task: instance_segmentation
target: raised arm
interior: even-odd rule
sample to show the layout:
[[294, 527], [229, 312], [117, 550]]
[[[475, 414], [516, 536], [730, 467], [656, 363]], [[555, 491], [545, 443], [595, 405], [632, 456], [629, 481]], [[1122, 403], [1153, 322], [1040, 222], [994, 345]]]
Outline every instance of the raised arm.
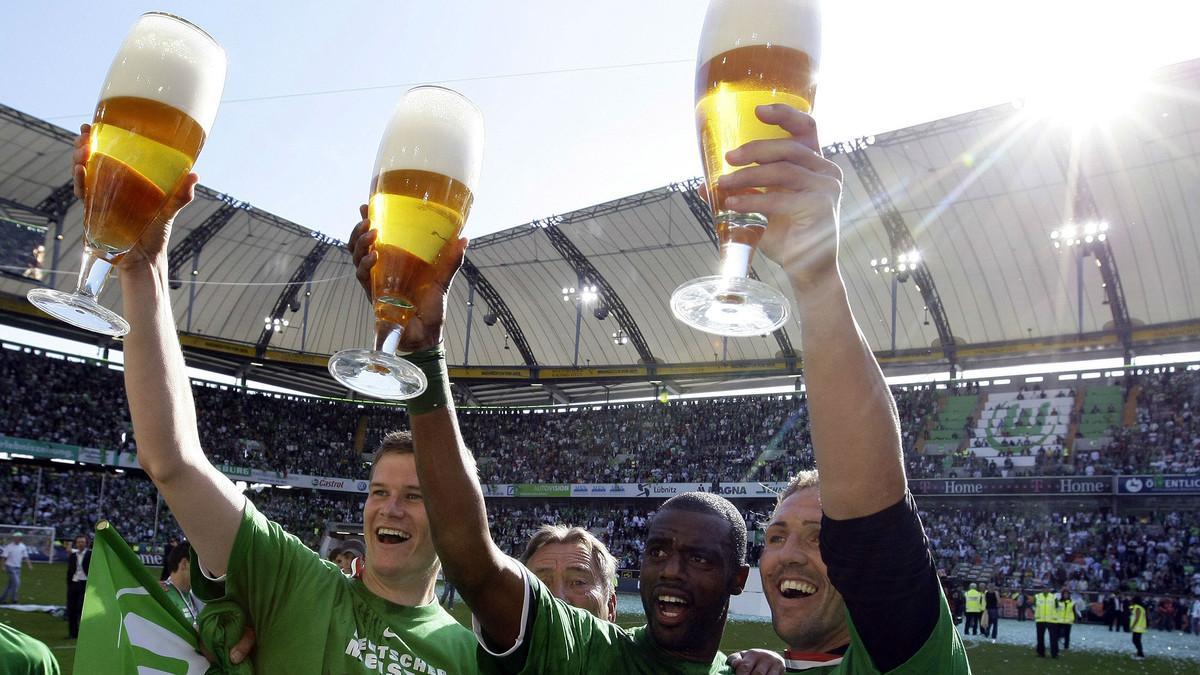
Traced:
[[842, 176], [839, 166], [821, 156], [814, 118], [786, 105], [760, 106], [757, 116], [766, 123], [778, 125], [792, 134], [791, 138], [751, 142], [728, 154], [731, 164], [747, 167], [720, 180], [727, 195], [748, 188], [766, 188], [765, 192], [730, 198], [726, 205], [738, 211], [764, 213], [770, 223], [759, 250], [784, 268], [795, 293], [796, 319], [800, 325], [813, 446], [820, 477], [820, 493], [823, 510], [832, 519], [847, 519], [874, 514], [900, 501], [906, 488], [896, 406], [877, 363], [852, 314], [838, 264], [838, 216]]
[[[168, 282], [167, 245], [173, 216], [192, 200], [197, 179], [194, 173], [188, 176], [164, 209], [165, 221], [149, 227], [132, 250], [123, 256], [117, 267], [121, 283], [124, 315], [132, 328], [124, 340], [124, 365], [127, 394], [140, 464], [156, 486], [207, 569], [223, 575], [239, 524], [244, 498], [231, 481], [214, 468], [201, 450], [191, 390], [171, 311]], [[83, 198], [90, 126], [84, 125], [76, 142], [73, 172], [76, 196]]]
[[[406, 327], [399, 350], [412, 353], [408, 358], [424, 370], [430, 383], [426, 392], [408, 403], [419, 479], [435, 545], [446, 576], [467, 603], [484, 632], [492, 651], [504, 652], [515, 644], [520, 633], [525, 594], [525, 583], [520, 564], [500, 550], [491, 539], [482, 491], [477, 476], [475, 461], [461, 438], [452, 402], [441, 343], [445, 301], [451, 283], [465, 256], [467, 240], [460, 239], [439, 259], [438, 282], [418, 291], [420, 297], [413, 299], [418, 311]], [[352, 231], [350, 241], [359, 280], [370, 297], [370, 270], [377, 260], [372, 248], [376, 235], [369, 228], [366, 205], [360, 208], [362, 220]]]

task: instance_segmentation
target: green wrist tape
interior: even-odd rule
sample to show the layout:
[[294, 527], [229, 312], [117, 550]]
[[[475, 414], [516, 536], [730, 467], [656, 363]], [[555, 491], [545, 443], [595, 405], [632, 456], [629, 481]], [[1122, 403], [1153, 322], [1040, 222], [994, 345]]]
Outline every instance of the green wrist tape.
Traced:
[[433, 347], [409, 354], [403, 357], [416, 366], [425, 374], [427, 381], [427, 389], [418, 396], [407, 401], [409, 415], [420, 415], [448, 406], [452, 400], [444, 347], [440, 344]]

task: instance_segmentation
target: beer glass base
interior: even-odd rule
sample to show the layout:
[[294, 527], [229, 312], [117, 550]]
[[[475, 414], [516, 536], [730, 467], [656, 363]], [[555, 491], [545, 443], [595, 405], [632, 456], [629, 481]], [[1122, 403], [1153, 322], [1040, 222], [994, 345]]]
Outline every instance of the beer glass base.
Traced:
[[783, 293], [764, 283], [744, 277], [707, 276], [687, 282], [676, 289], [671, 298], [671, 309], [676, 318], [695, 329], [709, 333], [730, 337], [749, 337], [770, 333], [786, 324], [790, 314], [790, 305]]
[[337, 352], [328, 362], [328, 370], [335, 380], [355, 391], [375, 398], [387, 400], [404, 400], [418, 396], [427, 389], [427, 379], [421, 370], [406, 360], [388, 353], [366, 349], [350, 349]]
[[89, 331], [115, 337], [123, 336], [129, 332], [130, 326], [122, 317], [85, 295], [64, 292], [52, 289], [39, 288], [28, 291], [27, 296], [28, 300], [41, 310], [59, 320]]

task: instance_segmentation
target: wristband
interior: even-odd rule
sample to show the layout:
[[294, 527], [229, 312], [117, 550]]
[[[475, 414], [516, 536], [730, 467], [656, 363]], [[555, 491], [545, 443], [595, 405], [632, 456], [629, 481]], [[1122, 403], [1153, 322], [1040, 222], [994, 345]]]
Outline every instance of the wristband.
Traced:
[[425, 375], [427, 380], [427, 389], [416, 397], [408, 400], [407, 407], [410, 416], [425, 414], [448, 406], [452, 400], [444, 347], [439, 344], [432, 347], [403, 356], [408, 361], [419, 368]]

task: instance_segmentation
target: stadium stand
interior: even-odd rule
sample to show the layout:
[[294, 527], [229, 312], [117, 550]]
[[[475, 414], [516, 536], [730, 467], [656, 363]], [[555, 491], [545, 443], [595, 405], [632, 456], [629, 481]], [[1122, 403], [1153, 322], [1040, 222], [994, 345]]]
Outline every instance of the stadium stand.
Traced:
[[[477, 453], [483, 483], [666, 482], [780, 480], [813, 465], [805, 397], [801, 394], [703, 399], [544, 409], [461, 409], [463, 436]], [[1100, 382], [1079, 389], [988, 391], [978, 394], [895, 387], [910, 478], [1093, 475], [1148, 472], [1193, 473], [1200, 471], [1200, 426], [1193, 412], [1200, 403], [1200, 376], [1193, 370], [1147, 376], [1132, 387], [1128, 405], [1122, 399], [1124, 386]], [[374, 447], [383, 432], [406, 425], [403, 409], [324, 399], [277, 395], [194, 381], [202, 443], [215, 463], [272, 471], [360, 479], [366, 476], [363, 451]], [[99, 361], [0, 348], [0, 436], [129, 452], [136, 450], [126, 409], [120, 372]]]
[[1200, 516], [1195, 512], [1172, 511], [1128, 516], [1082, 511], [1069, 513], [986, 509], [979, 506], [922, 510], [922, 517], [940, 568], [961, 581], [985, 581], [1005, 589], [1036, 588], [1046, 585], [1083, 592], [1122, 592], [1200, 595]]
[[[986, 508], [981, 504], [957, 505], [934, 501], [921, 512], [938, 566], [952, 578], [965, 581], [986, 581], [1007, 589], [1036, 588], [1046, 584], [1082, 592], [1124, 591], [1157, 594], [1200, 594], [1200, 513], [1175, 511], [1119, 516], [1110, 513], [1046, 511], [1046, 506]], [[181, 535], [165, 504], [159, 504], [152, 483], [135, 472], [119, 475], [89, 471], [11, 465], [0, 476], [0, 522], [23, 524], [55, 524], [64, 539], [89, 530], [99, 519], [111, 519], [129, 540], [151, 546]], [[585, 526], [610, 546], [622, 569], [636, 568], [647, 520], [654, 508], [591, 501], [567, 504], [533, 500], [491, 500], [488, 518], [496, 543], [509, 554], [519, 554], [531, 533], [544, 523], [569, 523]], [[357, 522], [363, 505], [360, 495], [301, 490], [264, 489], [251, 495], [258, 508], [315, 548], [327, 521]], [[751, 536], [749, 559], [756, 562], [762, 544], [760, 531], [771, 503], [739, 501]]]

